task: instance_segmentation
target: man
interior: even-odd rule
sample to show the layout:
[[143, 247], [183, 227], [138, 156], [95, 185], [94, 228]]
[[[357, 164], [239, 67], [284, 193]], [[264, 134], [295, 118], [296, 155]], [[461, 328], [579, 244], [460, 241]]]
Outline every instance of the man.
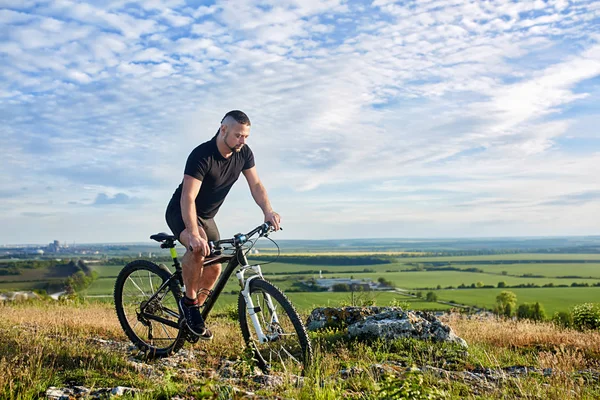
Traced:
[[214, 264], [204, 268], [203, 261], [210, 251], [208, 241], [220, 240], [219, 232], [213, 218], [217, 213], [231, 187], [242, 173], [247, 180], [252, 196], [263, 212], [265, 222], [270, 222], [275, 229], [279, 229], [280, 217], [271, 207], [266, 191], [259, 178], [255, 166], [253, 154], [249, 147], [245, 144], [250, 132], [251, 123], [247, 115], [241, 111], [235, 110], [226, 114], [217, 133], [211, 140], [200, 145], [191, 152], [185, 167], [183, 181], [175, 192], [167, 208], [166, 215], [167, 224], [181, 243], [185, 246], [186, 252], [181, 261], [185, 295], [179, 305], [189, 329], [202, 339], [212, 340], [212, 333], [206, 327], [199, 309], [203, 304], [221, 272], [221, 264]]

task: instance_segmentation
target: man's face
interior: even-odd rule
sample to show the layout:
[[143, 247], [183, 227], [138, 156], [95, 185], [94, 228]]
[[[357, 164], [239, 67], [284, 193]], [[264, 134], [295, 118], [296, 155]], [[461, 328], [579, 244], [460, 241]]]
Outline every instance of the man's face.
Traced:
[[237, 123], [229, 127], [226, 125], [223, 126], [225, 130], [224, 137], [224, 141], [225, 143], [231, 151], [239, 152], [244, 145], [249, 135], [250, 131], [250, 126]]

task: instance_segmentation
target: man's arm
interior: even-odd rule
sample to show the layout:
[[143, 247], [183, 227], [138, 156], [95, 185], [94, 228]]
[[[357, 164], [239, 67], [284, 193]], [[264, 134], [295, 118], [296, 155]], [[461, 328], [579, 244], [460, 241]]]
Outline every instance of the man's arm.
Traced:
[[242, 171], [247, 181], [253, 198], [262, 211], [265, 217], [265, 222], [270, 222], [275, 230], [279, 230], [280, 216], [272, 209], [266, 190], [262, 184], [257, 174], [256, 167], [253, 167]]
[[188, 237], [183, 239], [187, 241], [186, 246], [192, 248], [194, 252], [199, 250], [203, 254], [208, 254], [210, 250], [205, 239], [200, 236], [195, 203], [195, 200], [199, 192], [202, 182], [199, 180], [189, 175], [184, 175], [182, 189], [180, 204], [183, 219], [186, 229]]

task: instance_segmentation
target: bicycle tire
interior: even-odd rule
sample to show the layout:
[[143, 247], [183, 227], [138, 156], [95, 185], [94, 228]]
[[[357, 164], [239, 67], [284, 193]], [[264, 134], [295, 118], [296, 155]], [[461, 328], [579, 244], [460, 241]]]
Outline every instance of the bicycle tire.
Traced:
[[[115, 282], [114, 295], [115, 306], [118, 319], [125, 333], [135, 346], [143, 352], [149, 358], [155, 358], [168, 356], [180, 350], [186, 341], [186, 333], [180, 324], [181, 319], [178, 302], [182, 295], [180, 287], [175, 281], [171, 281], [151, 303], [147, 303], [164, 282], [172, 276], [166, 269], [146, 260], [135, 260], [126, 265], [119, 274]], [[167, 319], [171, 325], [152, 319], [145, 318], [146, 316]], [[141, 312], [143, 306], [145, 312]]]
[[[304, 325], [294, 307], [284, 294], [276, 287], [263, 279], [254, 279], [250, 282], [249, 289], [263, 332], [271, 339], [265, 343], [259, 343], [252, 322], [248, 323], [249, 316], [245, 300], [241, 293], [238, 297], [238, 317], [243, 338], [247, 346], [253, 350], [257, 365], [263, 372], [268, 373], [272, 371], [285, 371], [301, 375], [309, 365], [312, 359], [312, 347]], [[273, 311], [267, 304], [265, 294], [270, 295], [275, 310], [282, 309], [285, 313], [277, 312], [278, 323], [272, 322]], [[253, 328], [252, 334], [249, 327]]]

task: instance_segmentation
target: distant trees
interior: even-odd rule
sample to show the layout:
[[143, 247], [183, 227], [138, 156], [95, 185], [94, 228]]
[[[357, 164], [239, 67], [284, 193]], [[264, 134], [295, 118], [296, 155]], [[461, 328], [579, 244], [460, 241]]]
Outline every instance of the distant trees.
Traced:
[[515, 293], [510, 291], [502, 291], [496, 298], [496, 305], [494, 309], [494, 312], [499, 315], [509, 317], [513, 315], [515, 310], [517, 301], [517, 297]]
[[337, 283], [332, 285], [332, 291], [335, 292], [348, 292], [352, 289], [350, 289], [350, 285], [346, 283]]
[[506, 286], [506, 282], [502, 281], [500, 281], [499, 283], [498, 281], [497, 287], [500, 288], [505, 288]]
[[350, 283], [351, 284], [345, 283], [337, 283], [332, 285], [332, 291], [337, 292], [362, 292], [369, 291], [371, 290], [368, 284]]
[[534, 303], [524, 303], [518, 306], [516, 314], [518, 319], [528, 319], [536, 321], [542, 321], [546, 319], [546, 314], [544, 309], [542, 305], [538, 302]]
[[379, 277], [377, 280], [378, 282], [381, 286], [392, 287], [394, 286], [393, 282], [388, 280], [383, 277]]
[[98, 273], [94, 271], [82, 260], [78, 260], [77, 262], [71, 261], [68, 266], [76, 269], [76, 272], [74, 273], [65, 280], [65, 291], [69, 294], [74, 294], [85, 289], [89, 287], [94, 280], [97, 279]]
[[436, 302], [438, 299], [438, 295], [431, 291], [426, 294], [426, 301], [431, 302]]

